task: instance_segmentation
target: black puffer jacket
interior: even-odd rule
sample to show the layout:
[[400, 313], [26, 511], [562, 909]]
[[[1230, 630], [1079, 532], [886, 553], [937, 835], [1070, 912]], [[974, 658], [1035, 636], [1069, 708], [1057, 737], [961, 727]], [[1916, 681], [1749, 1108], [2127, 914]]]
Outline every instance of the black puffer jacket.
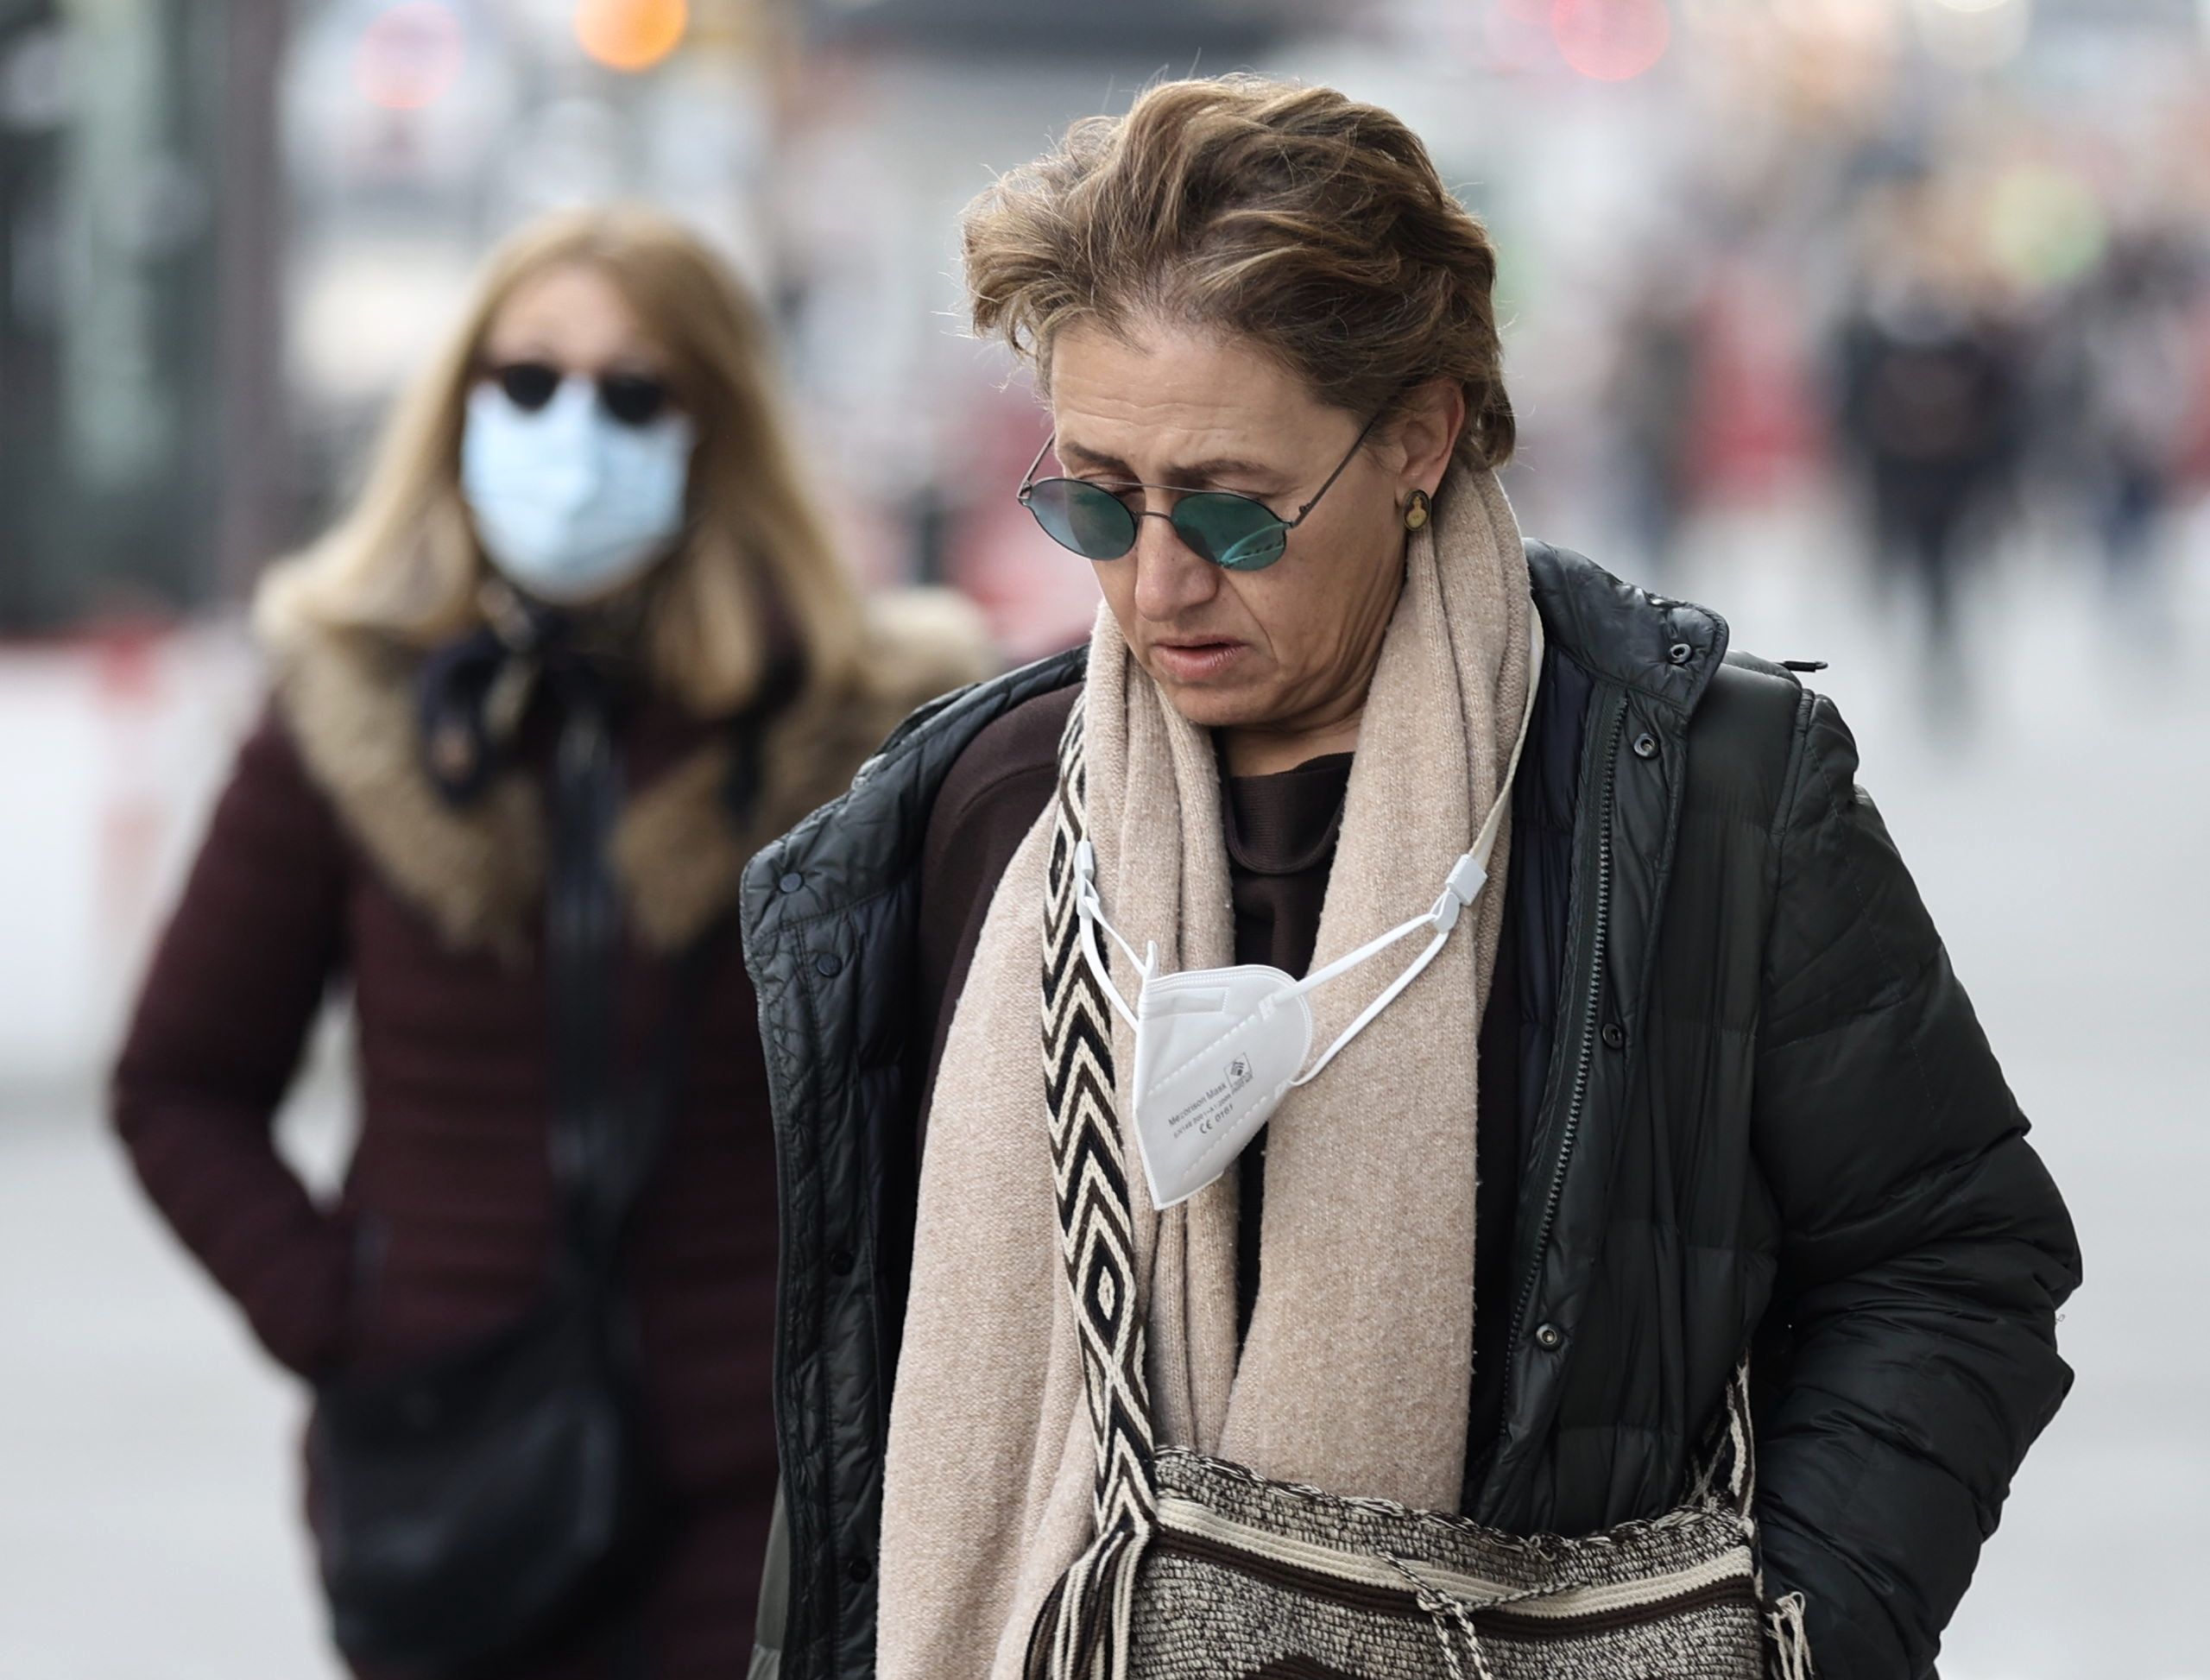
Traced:
[[[1803, 1590], [1823, 1680], [1914, 1680], [1926, 1672], [2018, 1463], [2069, 1385], [2054, 1344], [2055, 1311], [2080, 1276], [2074, 1232], [1931, 924], [1872, 803], [1853, 786], [1854, 748], [1834, 707], [1779, 668], [1727, 654], [1721, 620], [1622, 584], [1581, 557], [1530, 544], [1534, 591], [1550, 645], [1550, 691], [1576, 704], [1541, 707], [1514, 798], [1534, 833], [1569, 812], [1569, 842], [1515, 861], [1509, 889], [1542, 988], [1513, 1259], [1518, 1285], [1504, 1428], [1468, 1499], [1472, 1515], [1515, 1531], [1585, 1532], [1672, 1505], [1739, 1350], [1754, 1339], [1759, 1418], [1759, 1508], [1769, 1590]], [[782, 1645], [784, 1680], [856, 1680], [872, 1674], [881, 1467], [915, 1201], [913, 944], [921, 844], [936, 788], [978, 730], [1024, 698], [1080, 679], [1071, 654], [942, 700], [900, 729], [844, 799], [761, 855], [746, 878], [747, 950], [760, 995], [780, 1160], [783, 1266], [777, 1380], [792, 1581]]]

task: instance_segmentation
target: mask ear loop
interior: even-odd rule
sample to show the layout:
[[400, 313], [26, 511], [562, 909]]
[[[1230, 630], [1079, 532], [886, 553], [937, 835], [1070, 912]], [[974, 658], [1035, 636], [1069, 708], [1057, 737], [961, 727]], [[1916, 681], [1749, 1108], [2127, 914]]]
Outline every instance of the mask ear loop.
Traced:
[[1074, 862], [1077, 909], [1083, 952], [1093, 975], [1122, 1018], [1133, 1030], [1138, 1024], [1136, 1014], [1114, 983], [1096, 938], [1096, 929], [1100, 925], [1125, 954], [1141, 981], [1147, 983], [1156, 966], [1156, 943], [1148, 943], [1146, 955], [1141, 958], [1105, 917], [1096, 884], [1095, 849], [1087, 837], [1077, 843]]
[[1462, 910], [1471, 905], [1487, 880], [1487, 867], [1511, 799], [1521, 757], [1530, 730], [1540, 678], [1545, 641], [1539, 612], [1531, 608], [1531, 655], [1528, 685], [1519, 728], [1501, 786], [1472, 848], [1456, 861], [1436, 901], [1427, 914], [1410, 920], [1304, 978], [1293, 990], [1300, 995], [1328, 982], [1424, 926], [1436, 928], [1435, 936], [1418, 957], [1352, 1021], [1310, 1067], [1291, 1082], [1297, 1087], [1310, 1082], [1431, 963], [1449, 938]]

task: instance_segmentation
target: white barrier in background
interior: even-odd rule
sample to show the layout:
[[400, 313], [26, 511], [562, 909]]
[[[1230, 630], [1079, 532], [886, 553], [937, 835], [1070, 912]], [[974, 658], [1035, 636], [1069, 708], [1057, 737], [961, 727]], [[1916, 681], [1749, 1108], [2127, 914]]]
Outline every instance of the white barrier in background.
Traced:
[[241, 628], [218, 622], [176, 629], [131, 630], [60, 642], [0, 648], [0, 1092], [79, 1085], [97, 1072], [111, 1050], [154, 934], [179, 885], [234, 748], [257, 704], [259, 671]]

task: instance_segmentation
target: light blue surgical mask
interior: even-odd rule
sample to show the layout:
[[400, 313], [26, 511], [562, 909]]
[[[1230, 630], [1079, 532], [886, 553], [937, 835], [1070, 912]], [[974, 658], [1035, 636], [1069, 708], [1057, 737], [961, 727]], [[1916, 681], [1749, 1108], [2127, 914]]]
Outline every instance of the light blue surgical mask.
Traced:
[[487, 557], [511, 583], [534, 597], [554, 604], [577, 604], [603, 597], [642, 576], [675, 544], [685, 521], [685, 491], [696, 432], [687, 417], [670, 410], [642, 426], [621, 423], [607, 413], [590, 380], [570, 376], [544, 406], [533, 411], [516, 405], [496, 382], [477, 386], [468, 400], [462, 447], [461, 487]]

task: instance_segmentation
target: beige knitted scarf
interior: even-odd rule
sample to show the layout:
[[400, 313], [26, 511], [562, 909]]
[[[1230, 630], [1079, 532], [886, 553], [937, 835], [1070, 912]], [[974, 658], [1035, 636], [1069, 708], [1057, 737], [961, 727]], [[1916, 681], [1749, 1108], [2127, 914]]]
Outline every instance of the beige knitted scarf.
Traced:
[[[1257, 1304], [1238, 1358], [1234, 1173], [1162, 1215], [1133, 1171], [1137, 1274], [1148, 1278], [1149, 1379], [1158, 1438], [1232, 1460], [1270, 1477], [1427, 1508], [1455, 1508], [1462, 1477], [1472, 1342], [1476, 1038], [1501, 924], [1509, 821], [1489, 862], [1489, 884], [1431, 966], [1313, 1082], [1290, 1093], [1270, 1121]], [[1040, 1604], [1090, 1538], [1096, 1459], [1055, 1212], [1040, 1035], [1040, 963], [1048, 812], [1019, 848], [994, 894], [949, 1036], [927, 1131], [911, 1296], [892, 1408], [881, 1543], [878, 1671], [883, 1680], [1012, 1680]], [[1409, 542], [1406, 578], [1368, 692], [1313, 961], [1316, 968], [1427, 907], [1502, 791], [1530, 679], [1528, 575], [1513, 515], [1492, 474], [1458, 471], [1444, 480], [1431, 522]], [[1134, 663], [1109, 614], [1098, 616], [1083, 693], [1089, 826], [1105, 910], [1129, 939], [1157, 942], [1163, 971], [1234, 963], [1234, 928], [1215, 752], [1207, 734], [1177, 714]], [[1401, 947], [1311, 994], [1315, 1045], [1329, 1045], [1408, 960]], [[1134, 1063], [1132, 1032], [1116, 1022], [1114, 1066], [1127, 1159], [1137, 1159], [1127, 1080]]]

